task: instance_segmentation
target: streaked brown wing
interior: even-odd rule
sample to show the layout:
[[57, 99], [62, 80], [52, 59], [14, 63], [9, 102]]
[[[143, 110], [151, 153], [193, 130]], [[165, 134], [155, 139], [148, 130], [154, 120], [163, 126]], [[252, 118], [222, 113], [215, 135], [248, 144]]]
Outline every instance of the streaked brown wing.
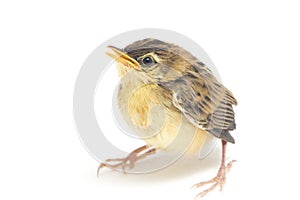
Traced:
[[215, 136], [223, 139], [229, 142], [234, 143], [234, 139], [229, 133], [229, 131], [235, 129], [235, 125], [234, 112], [232, 106], [237, 104], [237, 102], [230, 91], [227, 89], [214, 78], [208, 80], [204, 80], [198, 76], [194, 74], [190, 75], [189, 74], [177, 80], [170, 86], [173, 93], [173, 103], [186, 117], [189, 121], [198, 127], [206, 130]]

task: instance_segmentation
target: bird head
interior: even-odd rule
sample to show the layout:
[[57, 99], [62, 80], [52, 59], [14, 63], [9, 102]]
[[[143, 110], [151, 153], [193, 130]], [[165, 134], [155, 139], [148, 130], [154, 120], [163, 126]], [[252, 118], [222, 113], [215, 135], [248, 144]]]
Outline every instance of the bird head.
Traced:
[[184, 75], [189, 71], [193, 69], [193, 66], [199, 64], [199, 61], [187, 51], [180, 47], [176, 45], [158, 40], [149, 38], [150, 39], [146, 39], [134, 42], [130, 44], [123, 49], [118, 48], [113, 46], [108, 46], [114, 53], [107, 52], [107, 56], [108, 55], [116, 60], [120, 64], [121, 64], [130, 70], [134, 70], [147, 82], [157, 83], [166, 82], [170, 81], [175, 80]]

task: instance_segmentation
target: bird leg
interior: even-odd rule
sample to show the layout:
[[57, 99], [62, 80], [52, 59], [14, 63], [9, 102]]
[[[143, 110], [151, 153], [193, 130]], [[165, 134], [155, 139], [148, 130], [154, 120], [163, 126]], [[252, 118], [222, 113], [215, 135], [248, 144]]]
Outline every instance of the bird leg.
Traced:
[[[137, 149], [130, 153], [127, 157], [123, 158], [107, 159], [105, 162], [100, 164], [97, 171], [97, 176], [99, 176], [99, 173], [101, 169], [105, 167], [115, 170], [119, 167], [122, 167], [123, 173], [126, 174], [126, 168], [128, 169], [132, 169], [137, 161], [142, 159], [148, 156], [149, 155], [154, 154], [156, 151], [156, 149], [147, 145], [146, 145]], [[116, 164], [111, 164], [111, 163], [115, 163]]]
[[213, 178], [207, 181], [201, 182], [194, 185], [193, 188], [196, 188], [201, 187], [208, 184], [213, 184], [211, 187], [203, 191], [196, 196], [195, 199], [202, 197], [203, 197], [207, 194], [213, 190], [218, 186], [220, 186], [220, 192], [223, 189], [226, 181], [226, 173], [230, 171], [231, 168], [233, 163], [237, 161], [235, 160], [230, 161], [225, 167], [226, 150], [226, 146], [227, 142], [223, 140], [222, 141], [222, 158], [220, 167], [216, 176], [216, 177]]

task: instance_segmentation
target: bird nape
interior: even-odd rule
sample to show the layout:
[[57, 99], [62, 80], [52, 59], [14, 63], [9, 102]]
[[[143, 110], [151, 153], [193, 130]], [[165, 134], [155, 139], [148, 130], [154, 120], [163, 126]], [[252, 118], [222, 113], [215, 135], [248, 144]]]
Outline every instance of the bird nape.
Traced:
[[[107, 55], [115, 59], [117, 65], [120, 78], [120, 85], [118, 93], [118, 103], [122, 116], [128, 124], [134, 130], [137, 135], [141, 134], [139, 130], [154, 126], [159, 119], [164, 120], [164, 124], [159, 133], [152, 137], [145, 139], [146, 145], [135, 150], [124, 158], [108, 159], [105, 163], [101, 163], [98, 169], [98, 175], [101, 168], [106, 167], [113, 169], [122, 168], [124, 173], [129, 169], [133, 168], [136, 162], [154, 153], [159, 150], [164, 151], [167, 147], [176, 137], [179, 131], [184, 131], [188, 134], [188, 130], [196, 130], [194, 140], [187, 152], [194, 153], [202, 148], [205, 140], [211, 135], [220, 139], [222, 144], [222, 151], [221, 164], [216, 176], [210, 180], [198, 183], [192, 187], [197, 188], [208, 184], [212, 185], [195, 197], [202, 197], [219, 186], [222, 191], [226, 180], [226, 174], [230, 169], [235, 160], [231, 161], [226, 165], [226, 143], [235, 143], [234, 139], [229, 132], [235, 129], [235, 115], [233, 110], [233, 106], [238, 104], [232, 93], [222, 84], [217, 80], [210, 69], [201, 61], [183, 48], [176, 45], [155, 39], [149, 38], [148, 39], [140, 40], [128, 45], [123, 50], [116, 47], [109, 46], [113, 53], [108, 52]], [[167, 115], [161, 119], [161, 113], [150, 113], [151, 109], [159, 104]], [[186, 129], [182, 130], [183, 124]]]

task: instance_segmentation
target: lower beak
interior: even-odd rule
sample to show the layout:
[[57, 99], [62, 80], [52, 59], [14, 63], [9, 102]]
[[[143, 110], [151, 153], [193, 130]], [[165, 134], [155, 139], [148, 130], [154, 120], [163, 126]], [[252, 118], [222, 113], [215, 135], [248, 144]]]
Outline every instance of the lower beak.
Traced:
[[125, 52], [118, 48], [113, 46], [107, 46], [115, 53], [106, 52], [107, 55], [114, 59], [115, 59], [115, 61], [124, 65], [127, 67], [132, 68], [138, 70], [140, 69], [139, 63], [134, 59], [127, 55]]

